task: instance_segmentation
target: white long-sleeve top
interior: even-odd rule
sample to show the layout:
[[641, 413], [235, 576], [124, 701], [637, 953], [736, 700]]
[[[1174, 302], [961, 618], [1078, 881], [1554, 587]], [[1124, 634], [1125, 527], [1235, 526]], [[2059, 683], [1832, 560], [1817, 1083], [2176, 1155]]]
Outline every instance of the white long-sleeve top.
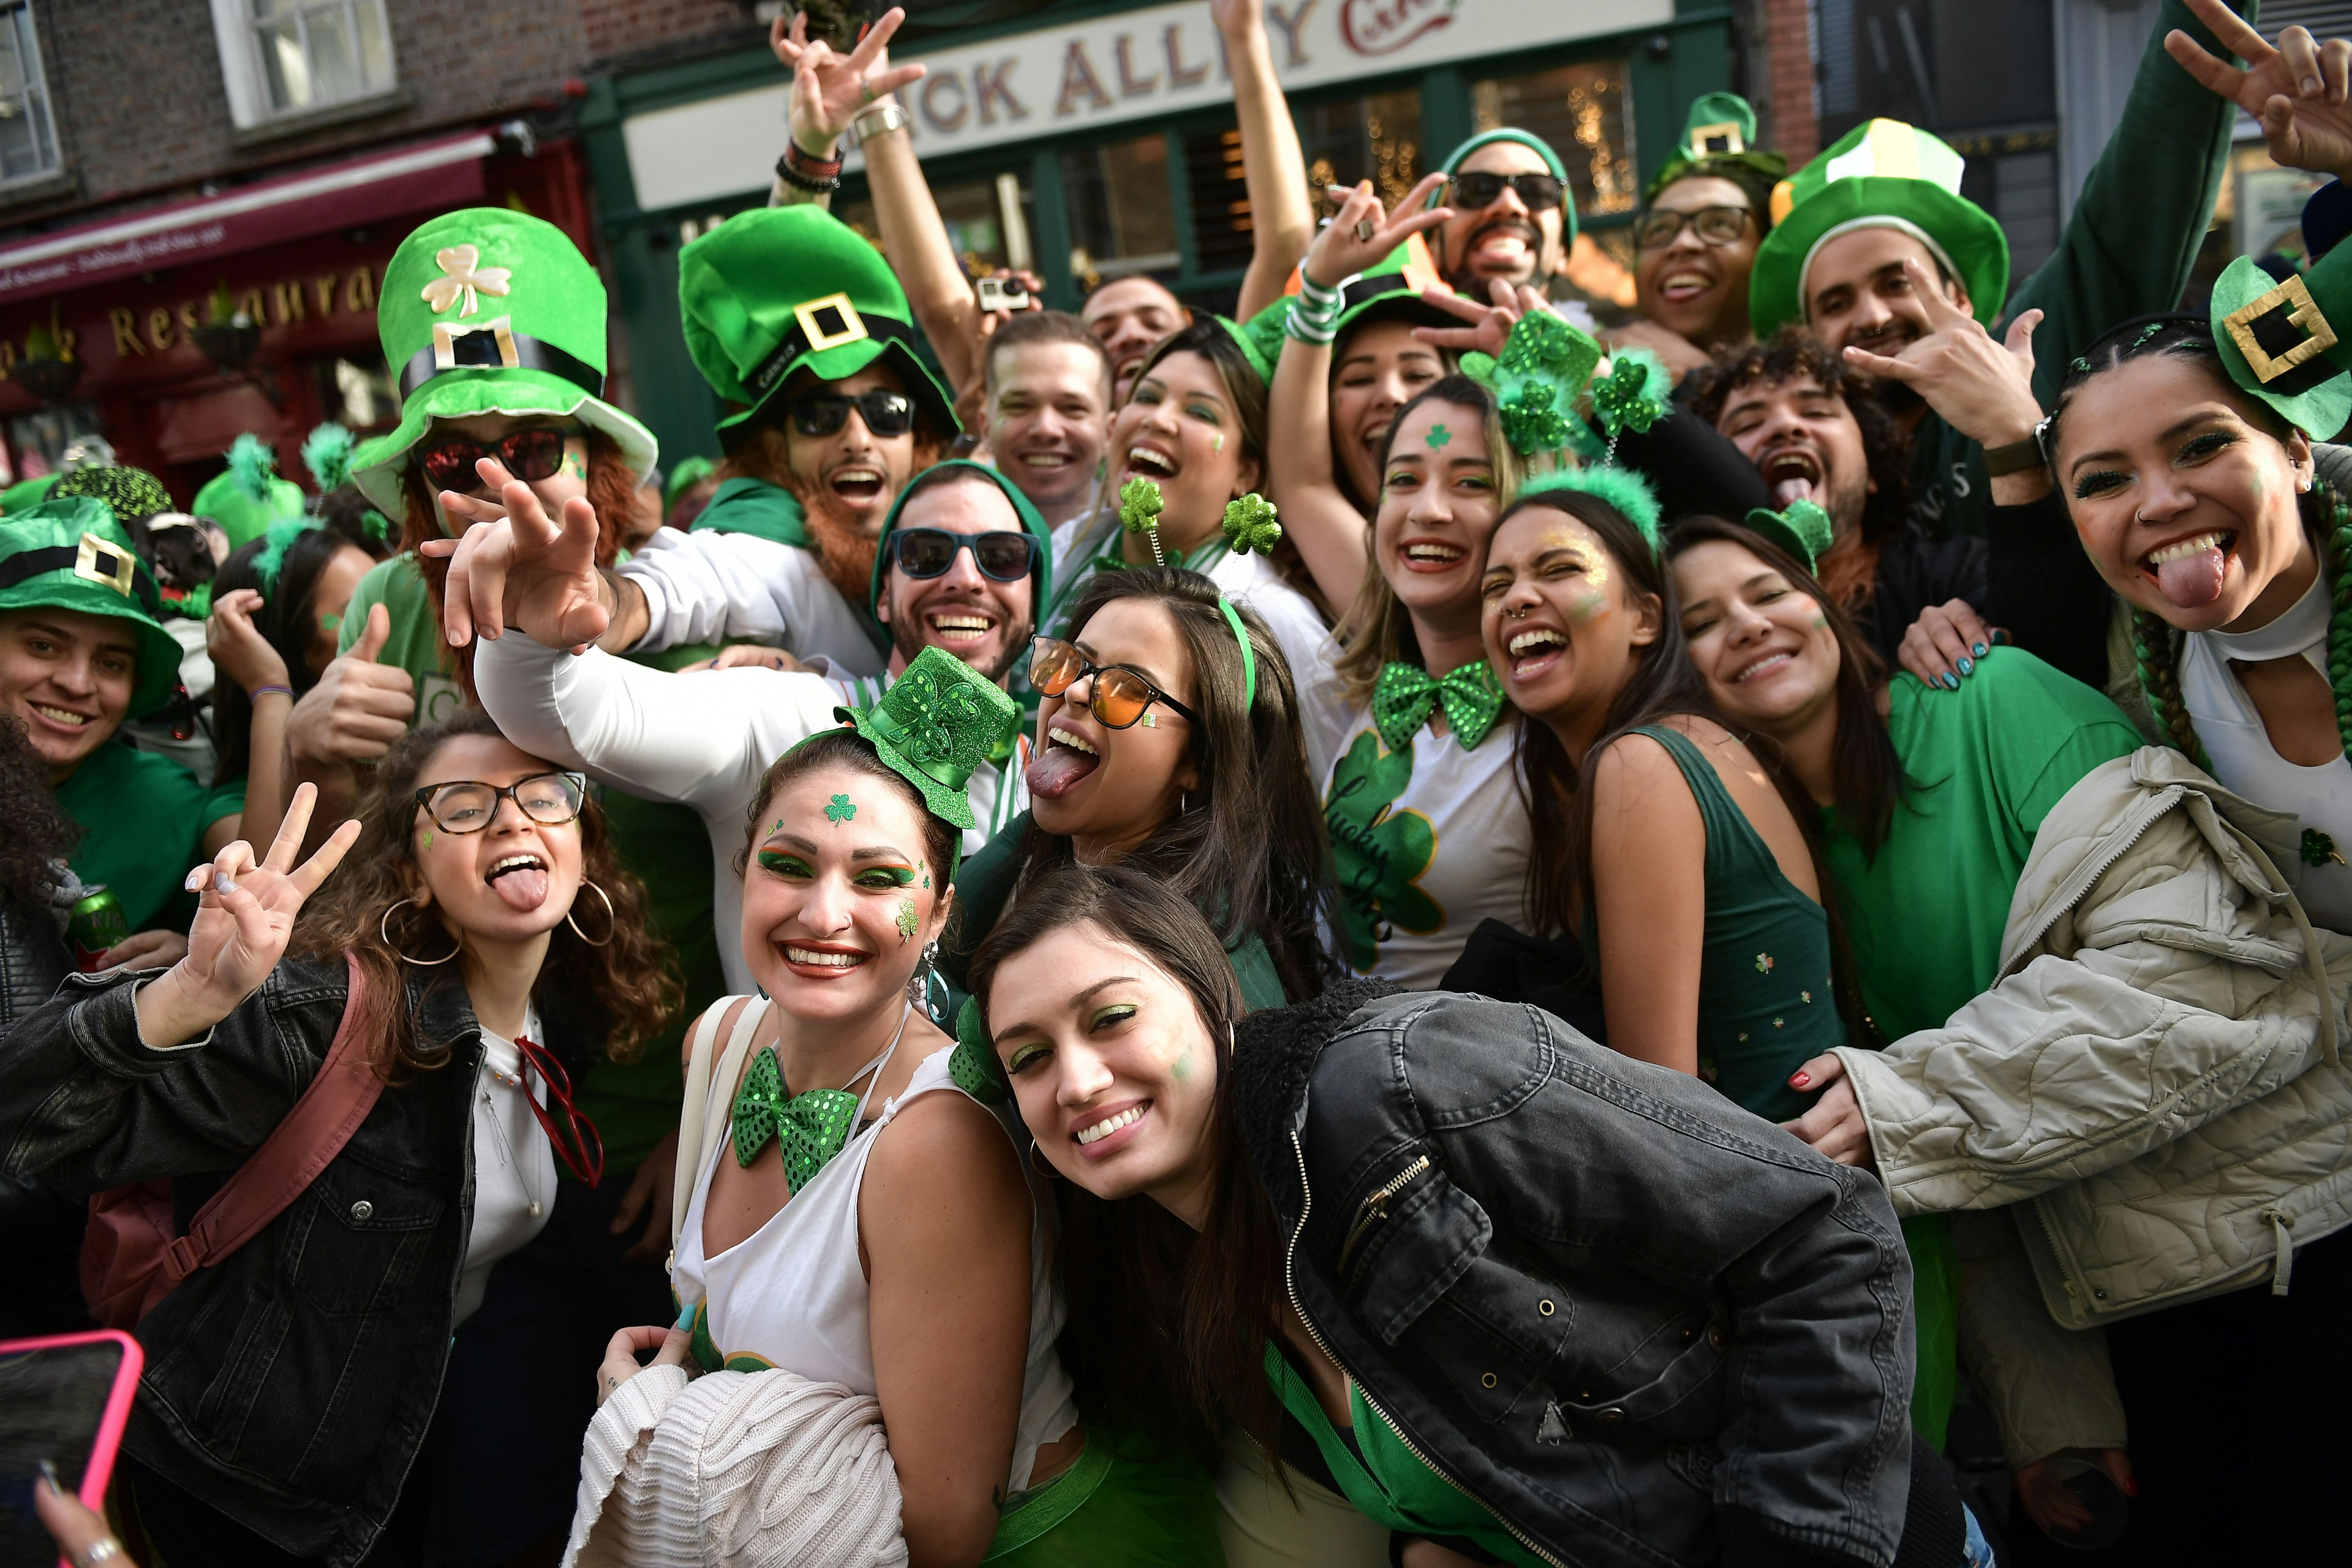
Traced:
[[[478, 646], [474, 674], [482, 706], [518, 747], [641, 796], [687, 805], [701, 816], [712, 846], [715, 926], [730, 990], [748, 994], [756, 988], [742, 955], [740, 881], [732, 869], [761, 779], [775, 758], [810, 734], [837, 726], [836, 706], [871, 706], [887, 684], [887, 677], [847, 680], [750, 667], [681, 674], [663, 672], [593, 649], [575, 657], [513, 633]], [[1029, 805], [1023, 773], [1028, 752], [1025, 738], [1003, 768], [982, 763], [967, 786], [977, 827], [963, 833], [964, 853], [971, 854]]]
[[618, 570], [645, 592], [649, 626], [635, 647], [650, 652], [697, 642], [751, 641], [778, 646], [799, 657], [824, 656], [838, 672], [878, 677], [886, 667], [887, 652], [876, 645], [861, 611], [846, 602], [824, 574], [816, 553], [745, 532], [685, 531], [664, 528], [656, 531]]

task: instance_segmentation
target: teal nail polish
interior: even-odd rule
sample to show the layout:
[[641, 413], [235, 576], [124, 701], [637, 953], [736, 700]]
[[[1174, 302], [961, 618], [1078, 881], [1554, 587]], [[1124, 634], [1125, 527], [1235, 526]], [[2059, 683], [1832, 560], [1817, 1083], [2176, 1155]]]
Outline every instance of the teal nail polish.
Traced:
[[1989, 650], [1987, 646], [1984, 642], [1979, 641], [1973, 645], [1973, 653], [1977, 658], [1981, 658], [1985, 657]]
[[1960, 674], [1964, 677], [1972, 676], [1975, 666], [1973, 659], [1964, 656], [1958, 662], [1958, 668]]
[[690, 1330], [694, 1322], [698, 1310], [698, 1304], [688, 1304], [683, 1307], [675, 1327], [681, 1331]]
[[1948, 690], [1957, 691], [1959, 688], [1959, 679], [1948, 671], [1940, 676], [1941, 682]]

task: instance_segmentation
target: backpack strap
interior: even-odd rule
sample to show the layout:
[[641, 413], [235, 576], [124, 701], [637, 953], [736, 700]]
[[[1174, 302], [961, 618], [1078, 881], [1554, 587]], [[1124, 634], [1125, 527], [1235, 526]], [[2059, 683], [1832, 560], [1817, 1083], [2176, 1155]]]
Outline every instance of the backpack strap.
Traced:
[[[721, 998], [708, 1008], [688, 1037], [691, 1057], [687, 1068], [672, 1202], [672, 1263], [708, 1148], [706, 1113], [712, 1081], [732, 1084], [740, 1078], [751, 1041], [770, 1005], [766, 998], [752, 996]], [[722, 1035], [728, 1041], [722, 1051], [716, 1045]]]
[[367, 984], [358, 957], [348, 954], [349, 988], [343, 1015], [328, 1053], [311, 1084], [254, 1153], [193, 1216], [186, 1234], [170, 1241], [163, 1261], [163, 1275], [173, 1284], [235, 1252], [281, 1215], [341, 1151], [372, 1110], [383, 1087], [362, 1026]]

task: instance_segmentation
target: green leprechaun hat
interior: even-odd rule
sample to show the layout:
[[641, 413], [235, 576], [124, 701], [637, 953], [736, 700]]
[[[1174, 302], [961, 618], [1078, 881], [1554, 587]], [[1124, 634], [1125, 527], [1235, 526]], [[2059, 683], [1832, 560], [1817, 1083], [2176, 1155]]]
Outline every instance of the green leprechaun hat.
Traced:
[[762, 416], [770, 401], [803, 368], [823, 380], [843, 380], [887, 355], [913, 399], [943, 441], [959, 430], [951, 396], [923, 363], [907, 297], [883, 257], [854, 230], [819, 207], [799, 205], [740, 212], [679, 252], [679, 295], [686, 344], [697, 367], [719, 397], [742, 407], [717, 426], [723, 445], [739, 442]]
[[488, 207], [459, 210], [430, 220], [405, 237], [386, 267], [379, 304], [379, 339], [403, 399], [400, 423], [390, 434], [368, 441], [352, 455], [352, 480], [389, 517], [403, 515], [400, 479], [409, 451], [425, 436], [432, 421], [488, 415], [570, 416], [614, 438], [632, 472], [643, 479], [657, 460], [656, 440], [645, 425], [602, 399], [608, 325], [605, 289], [594, 269], [560, 228], [520, 212]]
[[2221, 359], [2233, 383], [2317, 442], [2332, 440], [2352, 416], [2352, 377], [2328, 353], [2338, 342], [2338, 330], [2327, 321], [2300, 275], [2279, 282], [2246, 256], [2230, 263], [2214, 285], [2209, 310], [2212, 333]]
[[261, 536], [274, 522], [305, 515], [304, 494], [295, 483], [275, 477], [276, 452], [255, 434], [241, 432], [226, 454], [227, 467], [198, 490], [191, 505], [194, 515], [213, 518], [228, 538], [232, 550]]
[[[1460, 327], [1461, 321], [1422, 298], [1423, 289], [1446, 289], [1422, 235], [1415, 234], [1375, 266], [1341, 284], [1342, 307], [1335, 321], [1334, 348], [1360, 321], [1401, 318], [1417, 326]], [[1294, 268], [1285, 295], [1240, 325], [1240, 332], [1270, 364], [1276, 363], [1287, 339], [1283, 324], [1300, 283]]]
[[80, 495], [49, 501], [0, 519], [0, 612], [43, 606], [127, 620], [139, 628], [135, 681], [129, 714], [135, 719], [156, 710], [171, 699], [178, 679], [182, 647], [161, 624], [163, 607], [156, 583], [107, 503], [94, 497]]
[[1753, 109], [1742, 96], [1729, 92], [1709, 92], [1694, 100], [1688, 110], [1680, 146], [1644, 188], [1643, 205], [1653, 205], [1663, 191], [1682, 180], [1696, 177], [1722, 178], [1740, 186], [1747, 194], [1761, 231], [1771, 227], [1770, 195], [1775, 185], [1789, 174], [1785, 156], [1756, 148], [1757, 122]]
[[1000, 688], [957, 658], [937, 647], [925, 647], [872, 708], [836, 707], [834, 714], [870, 742], [882, 761], [921, 793], [930, 813], [960, 829], [977, 827], [967, 791], [971, 775], [981, 763], [1001, 754], [1020, 727], [1020, 706]]
[[1966, 288], [1973, 315], [1990, 327], [2005, 306], [2010, 266], [2008, 244], [2001, 227], [1990, 215], [1958, 194], [1965, 159], [1939, 137], [1900, 121], [1875, 118], [1857, 127], [1772, 191], [1769, 230], [1759, 247], [1750, 279], [1750, 317], [1758, 337], [1768, 337], [1784, 322], [1804, 319], [1804, 284], [1813, 258], [1826, 241], [1862, 227], [1893, 227], [1912, 235]]

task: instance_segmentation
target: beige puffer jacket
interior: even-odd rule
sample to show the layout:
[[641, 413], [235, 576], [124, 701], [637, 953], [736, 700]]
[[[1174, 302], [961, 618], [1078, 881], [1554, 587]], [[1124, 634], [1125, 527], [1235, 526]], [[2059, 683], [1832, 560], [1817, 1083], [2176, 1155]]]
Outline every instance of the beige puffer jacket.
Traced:
[[2294, 1245], [2322, 1238], [2352, 1219], [2352, 1068], [2338, 1052], [2352, 1037], [2352, 939], [2313, 928], [2291, 893], [2299, 829], [2295, 819], [2234, 797], [2174, 750], [2150, 746], [2086, 774], [2046, 817], [2012, 900], [1996, 984], [1939, 1027], [1907, 1036], [1881, 1053], [1841, 1048], [1897, 1213], [1983, 1210], [2031, 1201], [2019, 1220], [2042, 1299], [2057, 1323], [2082, 1329], [2269, 1280], [2287, 1290]]

